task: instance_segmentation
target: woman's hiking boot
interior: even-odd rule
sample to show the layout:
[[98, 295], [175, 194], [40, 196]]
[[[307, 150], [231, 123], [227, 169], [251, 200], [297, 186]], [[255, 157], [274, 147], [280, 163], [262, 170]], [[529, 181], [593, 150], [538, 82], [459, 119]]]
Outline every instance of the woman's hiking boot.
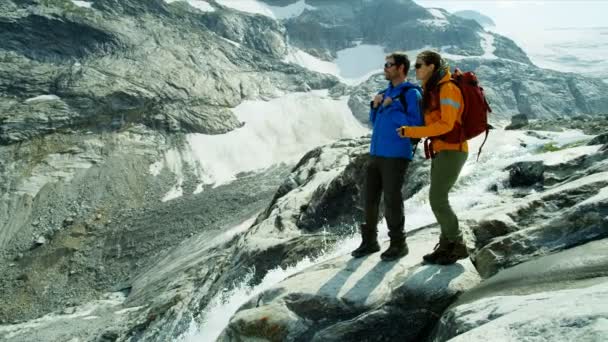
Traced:
[[358, 248], [351, 252], [351, 255], [355, 258], [359, 258], [379, 251], [380, 247], [377, 240], [377, 231], [374, 227], [370, 229], [366, 224], [362, 224], [360, 228], [361, 230], [362, 242]]
[[389, 248], [381, 254], [381, 259], [385, 261], [389, 261], [397, 259], [402, 257], [408, 254], [409, 250], [406, 242], [405, 238], [397, 238], [399, 239], [391, 238], [391, 239]]
[[450, 241], [441, 237], [439, 243], [435, 246], [435, 250], [431, 253], [423, 256], [424, 261], [428, 263], [435, 264], [445, 265], [452, 264], [461, 259], [467, 258], [469, 256], [467, 248], [461, 237], [455, 241]]

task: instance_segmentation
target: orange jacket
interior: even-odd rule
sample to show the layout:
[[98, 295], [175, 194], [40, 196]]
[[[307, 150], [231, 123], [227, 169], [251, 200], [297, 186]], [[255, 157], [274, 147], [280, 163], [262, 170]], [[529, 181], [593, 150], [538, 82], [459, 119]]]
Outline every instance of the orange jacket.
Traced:
[[[405, 130], [405, 136], [413, 138], [436, 137], [449, 132], [453, 129], [455, 122], [461, 122], [461, 118], [464, 108], [464, 103], [461, 91], [457, 86], [450, 81], [451, 74], [448, 70], [446, 74], [439, 82], [439, 101], [430, 101], [436, 103], [429, 106], [432, 108], [425, 108], [424, 118], [425, 122], [425, 126], [415, 127], [407, 127]], [[459, 143], [448, 143], [441, 140], [442, 139], [434, 138], [432, 144], [434, 152], [438, 152], [442, 150], [452, 150], [468, 152], [468, 145], [466, 141]]]

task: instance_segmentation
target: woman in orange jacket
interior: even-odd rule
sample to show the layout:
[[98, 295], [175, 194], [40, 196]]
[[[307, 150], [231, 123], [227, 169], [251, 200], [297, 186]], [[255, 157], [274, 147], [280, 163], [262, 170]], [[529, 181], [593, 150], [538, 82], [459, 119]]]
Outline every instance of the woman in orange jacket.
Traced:
[[449, 132], [453, 129], [456, 122], [460, 122], [464, 107], [463, 97], [459, 88], [450, 81], [451, 77], [449, 67], [437, 52], [430, 51], [424, 51], [417, 56], [415, 67], [416, 78], [422, 82], [423, 88], [423, 105], [425, 126], [418, 127], [408, 126], [403, 126], [397, 130], [401, 137], [418, 138], [430, 137], [429, 155], [433, 156], [431, 164], [431, 178], [429, 196], [431, 208], [441, 228], [441, 234], [439, 243], [433, 252], [423, 257], [426, 262], [440, 264], [451, 264], [460, 259], [468, 257], [468, 253], [459, 228], [458, 219], [451, 207], [448, 198], [448, 193], [455, 183], [468, 157], [468, 145], [466, 141], [459, 143], [449, 143], [442, 140], [441, 136]]

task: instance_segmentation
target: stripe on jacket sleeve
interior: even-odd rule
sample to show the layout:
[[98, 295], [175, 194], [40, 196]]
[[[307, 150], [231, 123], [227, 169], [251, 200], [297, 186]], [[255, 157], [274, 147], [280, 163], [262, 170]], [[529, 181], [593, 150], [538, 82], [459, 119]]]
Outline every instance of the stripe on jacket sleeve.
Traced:
[[442, 98], [440, 101], [441, 105], [449, 105], [454, 107], [457, 109], [459, 109], [461, 105], [457, 102], [451, 99], [447, 98]]

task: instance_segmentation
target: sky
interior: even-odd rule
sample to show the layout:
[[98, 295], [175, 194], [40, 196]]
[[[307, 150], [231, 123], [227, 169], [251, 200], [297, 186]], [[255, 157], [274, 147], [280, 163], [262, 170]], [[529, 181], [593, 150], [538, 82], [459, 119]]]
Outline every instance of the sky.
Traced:
[[507, 27], [511, 30], [524, 30], [535, 28], [576, 27], [591, 27], [608, 26], [605, 15], [608, 11], [608, 0], [546, 0], [542, 1], [536, 0], [503, 1], [481, 0], [415, 0], [415, 2], [424, 7], [436, 7], [443, 8], [451, 12], [464, 9], [474, 10], [491, 17], [499, 27]]

